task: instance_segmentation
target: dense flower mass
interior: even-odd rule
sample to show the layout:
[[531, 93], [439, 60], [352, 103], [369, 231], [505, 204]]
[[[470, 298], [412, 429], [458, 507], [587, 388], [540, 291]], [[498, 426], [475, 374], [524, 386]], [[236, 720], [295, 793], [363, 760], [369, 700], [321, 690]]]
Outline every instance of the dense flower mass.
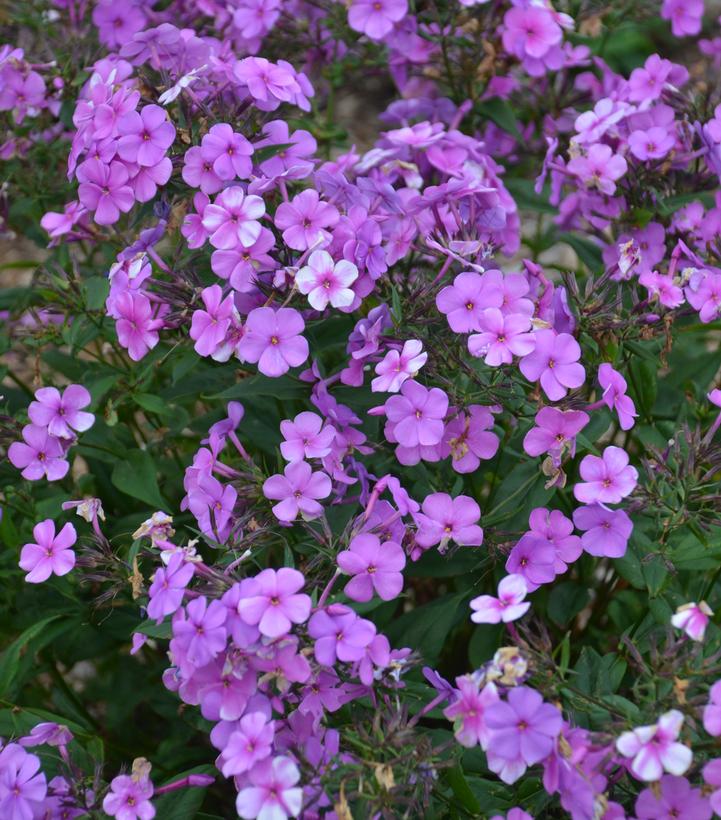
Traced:
[[0, 539], [4, 547], [0, 676], [0, 817], [15, 820], [108, 816], [124, 820], [185, 817], [297, 818], [488, 817], [512, 820], [564, 815], [577, 820], [721, 816], [721, 641], [720, 408], [718, 337], [721, 307], [721, 34], [704, 0], [576, 3], [559, 0], [348, 0], [163, 0], [9, 0], [0, 49], [0, 240], [41, 246], [2, 265]]

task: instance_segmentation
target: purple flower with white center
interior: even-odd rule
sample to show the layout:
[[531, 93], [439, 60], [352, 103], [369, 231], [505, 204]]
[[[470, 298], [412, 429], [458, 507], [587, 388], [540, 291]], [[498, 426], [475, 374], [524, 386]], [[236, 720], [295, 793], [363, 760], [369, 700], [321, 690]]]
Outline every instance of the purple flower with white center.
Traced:
[[237, 177], [242, 179], [250, 177], [252, 169], [252, 162], [250, 158], [253, 153], [253, 147], [245, 137], [234, 131], [228, 123], [220, 123], [212, 126], [201, 142], [200, 155], [203, 161], [211, 164], [214, 174], [223, 181], [233, 180]]
[[372, 381], [371, 386], [372, 392], [398, 392], [406, 381], [415, 377], [427, 360], [428, 354], [422, 350], [422, 343], [418, 340], [409, 340], [404, 343], [402, 350], [390, 349], [383, 360], [376, 365], [375, 371], [378, 375]]
[[300, 779], [300, 773], [294, 762], [288, 756], [279, 756], [270, 760], [266, 758], [255, 765], [248, 774], [250, 785], [240, 789], [236, 799], [236, 810], [243, 820], [285, 820], [289, 817], [299, 817], [303, 801], [303, 789], [296, 785]]
[[71, 439], [75, 437], [73, 431], [84, 432], [92, 426], [96, 417], [91, 413], [82, 411], [91, 401], [91, 396], [85, 387], [73, 384], [66, 387], [62, 393], [53, 387], [41, 388], [35, 392], [35, 400], [28, 406], [28, 414], [32, 423], [40, 427], [46, 427], [50, 435], [62, 438]]
[[563, 719], [559, 710], [554, 706], [544, 702], [542, 696], [532, 688], [524, 686], [509, 689], [506, 702], [499, 700], [488, 707], [485, 714], [485, 722], [490, 732], [489, 745], [495, 755], [508, 760], [520, 759], [527, 765], [534, 765], [548, 756], [551, 752], [562, 727]]
[[487, 296], [483, 278], [480, 274], [473, 272], [465, 272], [456, 276], [452, 285], [444, 287], [436, 297], [436, 304], [440, 312], [445, 314], [450, 327], [455, 333], [469, 333], [481, 329], [480, 320], [484, 310], [488, 307], [492, 306], [485, 297]]
[[318, 414], [308, 411], [304, 411], [296, 415], [292, 421], [288, 419], [281, 421], [280, 430], [285, 440], [280, 445], [281, 454], [286, 461], [295, 462], [313, 458], [322, 458], [328, 455], [331, 451], [336, 434], [336, 429], [330, 424], [325, 424], [322, 418]]
[[669, 775], [663, 775], [656, 789], [648, 788], [643, 790], [636, 801], [635, 806], [635, 817], [639, 820], [670, 820], [674, 818], [684, 818], [684, 820], [710, 820], [713, 814], [711, 805], [700, 789], [693, 789], [686, 778]]
[[283, 239], [290, 248], [301, 251], [327, 244], [332, 236], [327, 229], [338, 223], [339, 213], [335, 206], [321, 200], [317, 191], [310, 188], [298, 194], [289, 202], [282, 203], [275, 212], [275, 226], [282, 231]]
[[206, 310], [197, 310], [193, 312], [189, 336], [195, 341], [194, 350], [201, 356], [212, 356], [224, 343], [234, 315], [237, 313], [232, 294], [223, 299], [223, 293], [221, 287], [217, 284], [203, 289], [201, 296]]
[[678, 607], [676, 612], [671, 618], [671, 624], [675, 627], [684, 631], [692, 640], [700, 642], [704, 640], [706, 627], [714, 613], [704, 600], [697, 604], [695, 602], [684, 604]]
[[194, 563], [186, 562], [182, 553], [175, 553], [171, 557], [166, 567], [161, 567], [156, 571], [151, 585], [148, 591], [149, 601], [147, 608], [148, 617], [155, 619], [158, 624], [168, 615], [176, 612], [182, 603], [185, 591], [194, 573]]
[[310, 254], [307, 264], [299, 270], [295, 277], [295, 283], [301, 293], [308, 296], [309, 303], [315, 310], [322, 311], [329, 305], [338, 308], [347, 308], [352, 304], [355, 298], [355, 292], [349, 287], [358, 279], [358, 269], [354, 263], [344, 260], [335, 263], [333, 258], [327, 251], [319, 250]]
[[110, 816], [122, 820], [152, 820], [156, 813], [151, 801], [154, 791], [153, 785], [148, 776], [126, 775], [119, 775], [112, 780], [109, 791], [103, 799], [103, 811]]
[[595, 143], [589, 147], [585, 156], [577, 156], [570, 160], [567, 166], [569, 172], [578, 176], [583, 183], [589, 188], [596, 189], [602, 193], [612, 196], [616, 189], [616, 181], [626, 173], [628, 167], [625, 158], [619, 154], [614, 154], [612, 149], [607, 144]]
[[583, 504], [609, 504], [618, 503], [635, 489], [639, 473], [634, 467], [629, 465], [629, 456], [624, 449], [614, 446], [605, 447], [602, 457], [586, 455], [581, 462], [580, 473], [584, 482], [574, 485], [574, 497]]
[[598, 379], [603, 390], [602, 401], [611, 409], [617, 412], [621, 429], [628, 430], [634, 426], [637, 413], [633, 400], [627, 394], [627, 382], [609, 363], [602, 363], [598, 370]]
[[323, 508], [318, 499], [328, 498], [332, 487], [331, 480], [327, 474], [321, 471], [313, 472], [311, 466], [306, 461], [296, 461], [287, 465], [283, 474], [274, 474], [263, 483], [263, 493], [266, 498], [279, 501], [272, 508], [275, 516], [282, 522], [290, 522], [296, 519], [299, 513], [305, 521], [319, 517], [323, 512]]
[[500, 699], [495, 683], [489, 682], [481, 690], [479, 680], [470, 675], [456, 677], [455, 700], [445, 708], [443, 713], [446, 718], [454, 723], [454, 733], [457, 741], [464, 747], [471, 748], [479, 744], [485, 749], [488, 743], [489, 732], [484, 719], [488, 709]]
[[378, 536], [370, 533], [363, 533], [352, 538], [347, 550], [340, 552], [337, 557], [338, 566], [346, 574], [353, 576], [344, 589], [345, 594], [354, 601], [365, 602], [372, 600], [374, 592], [384, 601], [394, 600], [401, 592], [403, 587], [403, 578], [402, 571], [406, 563], [405, 555], [401, 546], [393, 541], [382, 542]]
[[202, 216], [202, 225], [209, 235], [209, 241], [216, 249], [229, 250], [252, 246], [259, 238], [262, 226], [258, 220], [265, 214], [265, 204], [260, 197], [246, 194], [240, 186], [232, 186], [219, 193], [214, 202], [205, 206]]
[[143, 166], [153, 166], [159, 163], [175, 139], [175, 127], [168, 120], [167, 113], [162, 107], [155, 105], [146, 105], [140, 112], [134, 111], [128, 112], [118, 119], [117, 127], [120, 136], [117, 149], [121, 159]]
[[173, 637], [170, 644], [171, 651], [175, 656], [183, 654], [188, 662], [197, 668], [209, 663], [221, 652], [225, 650], [227, 641], [227, 632], [225, 626], [227, 611], [221, 600], [212, 600], [209, 605], [206, 597], [199, 597], [189, 602], [185, 607], [178, 610], [173, 618], [172, 627]]
[[498, 435], [490, 431], [494, 423], [493, 416], [489, 408], [478, 405], [470, 405], [465, 413], [460, 413], [447, 424], [444, 432], [442, 452], [443, 457], [450, 455], [452, 459], [452, 466], [455, 471], [463, 474], [473, 472], [478, 468], [481, 460], [487, 460], [494, 457], [499, 447]]
[[579, 507], [573, 513], [573, 521], [576, 528], [583, 532], [581, 543], [584, 551], [594, 556], [615, 558], [623, 556], [626, 552], [627, 544], [633, 530], [633, 523], [624, 510], [611, 510], [599, 504], [592, 505]]
[[684, 721], [684, 715], [679, 710], [671, 710], [661, 716], [655, 725], [642, 726], [622, 734], [616, 741], [616, 749], [622, 756], [632, 759], [630, 770], [634, 776], [643, 781], [658, 781], [662, 776], [664, 771], [677, 776], [683, 775], [692, 763], [692, 750], [677, 741]]
[[308, 626], [308, 632], [315, 642], [314, 655], [319, 664], [330, 667], [334, 666], [337, 660], [343, 662], [353, 662], [361, 660], [365, 654], [366, 648], [376, 636], [376, 629], [373, 623], [361, 618], [347, 606], [340, 604], [331, 604], [324, 609], [316, 611], [311, 617]]
[[420, 512], [415, 513], [413, 517], [418, 529], [415, 538], [416, 542], [425, 549], [440, 543], [442, 550], [450, 540], [462, 546], [480, 546], [483, 541], [483, 529], [478, 525], [481, 515], [480, 506], [471, 498], [462, 494], [454, 498], [444, 493], [432, 493], [424, 499]]
[[628, 139], [629, 149], [636, 158], [642, 161], [660, 159], [667, 155], [676, 142], [676, 136], [663, 127], [655, 126], [645, 130], [636, 130], [631, 133]]
[[286, 634], [291, 630], [293, 624], [299, 624], [307, 621], [311, 608], [311, 601], [308, 595], [299, 593], [305, 583], [303, 574], [286, 566], [278, 570], [267, 569], [245, 582], [238, 605], [238, 612], [243, 621], [250, 625], [257, 626], [262, 635], [274, 639]]
[[45, 476], [49, 482], [61, 479], [66, 475], [69, 469], [69, 464], [65, 459], [65, 447], [62, 440], [50, 434], [47, 429], [30, 423], [22, 429], [23, 442], [13, 442], [8, 449], [8, 457], [13, 466], [22, 470], [21, 475], [28, 480], [38, 480]]
[[128, 183], [129, 175], [127, 168], [122, 162], [112, 161], [108, 166], [97, 159], [89, 159], [77, 168], [77, 177], [80, 183], [78, 189], [78, 199], [90, 211], [94, 211], [94, 221], [100, 225], [111, 225], [118, 221], [121, 212], [126, 213], [133, 207], [134, 199], [133, 191]]
[[54, 522], [49, 518], [35, 525], [33, 529], [33, 535], [35, 542], [25, 544], [22, 549], [19, 566], [28, 573], [25, 580], [30, 583], [40, 583], [47, 580], [51, 574], [62, 576], [70, 572], [75, 565], [76, 557], [74, 552], [71, 548], [77, 540], [77, 532], [71, 523], [66, 523], [56, 535]]
[[529, 592], [533, 592], [541, 585], [552, 582], [556, 576], [555, 565], [556, 559], [555, 548], [550, 542], [531, 533], [527, 533], [521, 537], [512, 549], [505, 564], [508, 573], [521, 575], [525, 580]]
[[568, 565], [574, 562], [579, 558], [583, 551], [581, 539], [573, 533], [574, 523], [559, 510], [549, 510], [545, 508], [535, 508], [529, 516], [529, 526], [530, 534], [543, 538], [553, 545], [556, 555], [554, 568], [557, 575], [568, 570]]
[[524, 436], [523, 447], [528, 455], [536, 457], [545, 453], [550, 453], [559, 459], [566, 447], [572, 457], [575, 453], [575, 438], [578, 434], [588, 423], [590, 419], [586, 412], [572, 410], [564, 411], [554, 407], [544, 407], [535, 416], [535, 426]]
[[513, 363], [513, 356], [527, 356], [535, 349], [535, 335], [529, 332], [531, 327], [530, 318], [523, 314], [504, 314], [497, 308], [488, 308], [482, 312], [480, 319], [481, 332], [470, 336], [468, 340], [468, 349], [471, 355], [484, 358], [485, 363], [490, 366]]
[[225, 777], [241, 774], [253, 768], [255, 764], [271, 755], [273, 748], [273, 743], [275, 732], [273, 720], [268, 721], [262, 713], [254, 712], [241, 718], [236, 729], [232, 733], [223, 749], [221, 770]]
[[585, 370], [579, 362], [581, 351], [577, 341], [568, 333], [557, 333], [550, 328], [534, 332], [535, 348], [533, 352], [521, 359], [519, 367], [524, 376], [531, 381], [540, 381], [541, 386], [550, 400], [555, 401], [565, 397], [569, 389], [579, 388], [585, 382]]
[[393, 434], [398, 443], [404, 447], [426, 446], [438, 444], [442, 439], [444, 428], [443, 420], [448, 410], [448, 398], [444, 391], [438, 388], [429, 389], [412, 380], [408, 380], [402, 385], [400, 393], [389, 398], [385, 404], [386, 416], [393, 429]]
[[45, 774], [40, 771], [40, 760], [36, 755], [29, 753], [21, 746], [15, 743], [7, 743], [0, 752], [0, 815], [9, 820], [30, 820], [44, 816], [44, 803], [47, 793], [47, 784]]
[[393, 30], [395, 24], [401, 22], [408, 12], [407, 0], [352, 0], [348, 10], [348, 23], [351, 29], [365, 35], [373, 40], [381, 40]]
[[238, 355], [245, 361], [257, 363], [261, 373], [274, 379], [283, 375], [292, 367], [298, 366], [307, 360], [309, 350], [308, 343], [302, 335], [305, 325], [301, 314], [293, 308], [282, 308], [275, 310], [270, 307], [261, 307], [250, 310], [244, 329], [244, 334], [237, 348]]
[[470, 606], [474, 611], [470, 619], [476, 623], [483, 623], [496, 624], [501, 622], [509, 623], [523, 616], [531, 606], [530, 602], [524, 601], [528, 591], [525, 579], [520, 575], [511, 574], [503, 578], [498, 584], [498, 596], [484, 595], [479, 596], [470, 601]]

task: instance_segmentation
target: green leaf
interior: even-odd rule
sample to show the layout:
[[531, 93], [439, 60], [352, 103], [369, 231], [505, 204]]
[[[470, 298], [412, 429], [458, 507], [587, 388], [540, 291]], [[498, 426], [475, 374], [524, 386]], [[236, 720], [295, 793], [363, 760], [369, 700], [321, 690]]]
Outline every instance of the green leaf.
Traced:
[[8, 693], [19, 670], [20, 662], [23, 651], [27, 649], [29, 644], [44, 632], [44, 643], [50, 642], [56, 633], [52, 633], [46, 629], [52, 623], [63, 617], [67, 617], [67, 613], [58, 613], [38, 621], [24, 631], [3, 653], [0, 657], [0, 697], [4, 697]]
[[172, 623], [169, 621], [158, 624], [152, 621], [145, 621], [135, 628], [134, 631], [152, 638], [158, 639], [169, 640], [172, 636]]
[[156, 395], [145, 393], [137, 393], [133, 395], [134, 402], [139, 405], [142, 409], [160, 416], [172, 416], [175, 410], [165, 401]]
[[476, 104], [476, 110], [483, 116], [491, 120], [503, 130], [515, 137], [517, 140], [522, 141], [523, 137], [518, 128], [516, 116], [508, 102], [500, 98], [496, 97]]
[[585, 607], [589, 599], [589, 594], [587, 589], [573, 582], [563, 582], [552, 588], [549, 593], [548, 614], [559, 626], [565, 626]]
[[212, 400], [240, 399], [260, 396], [273, 397], [280, 399], [303, 398], [307, 396], [309, 391], [307, 386], [297, 380], [287, 377], [273, 379], [260, 376], [254, 376], [243, 380], [215, 395], [202, 397], [205, 399]]
[[157, 481], [157, 470], [152, 458], [148, 452], [143, 450], [134, 450], [127, 453], [124, 459], [116, 463], [111, 476], [111, 480], [114, 486], [122, 492], [132, 497], [140, 500], [158, 509], [167, 508], [167, 503], [160, 493]]
[[91, 277], [83, 282], [83, 288], [85, 295], [86, 305], [89, 310], [100, 310], [104, 307], [109, 291], [109, 280], [105, 277]]
[[601, 248], [590, 240], [570, 232], [562, 232], [558, 234], [558, 240], [566, 243], [574, 250], [581, 261], [593, 272], [599, 272], [603, 270], [603, 261]]
[[466, 779], [463, 771], [460, 765], [456, 765], [445, 772], [446, 778], [455, 796], [463, 808], [475, 815], [480, 814], [482, 809], [480, 804], [469, 785]]

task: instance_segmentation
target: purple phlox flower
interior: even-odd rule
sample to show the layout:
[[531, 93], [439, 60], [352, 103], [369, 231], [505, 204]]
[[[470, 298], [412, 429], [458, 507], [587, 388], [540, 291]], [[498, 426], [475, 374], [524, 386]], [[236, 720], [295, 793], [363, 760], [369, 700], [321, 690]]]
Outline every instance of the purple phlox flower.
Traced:
[[71, 439], [75, 437], [73, 431], [83, 432], [87, 430], [93, 425], [95, 418], [94, 414], [80, 410], [91, 402], [91, 396], [85, 387], [73, 384], [66, 387], [62, 393], [53, 387], [41, 388], [35, 392], [35, 400], [28, 406], [28, 414], [32, 423], [38, 426], [47, 428], [50, 435], [62, 438]]
[[674, 146], [676, 141], [676, 136], [665, 128], [660, 126], [655, 126], [645, 130], [638, 129], [632, 132], [628, 138], [629, 149], [636, 158], [643, 161], [660, 159], [667, 155]]
[[503, 24], [503, 47], [510, 53], [522, 60], [526, 56], [537, 59], [542, 58], [554, 47], [560, 44], [562, 37], [562, 30], [556, 21], [550, 9], [542, 6], [513, 7], [505, 13]]
[[282, 120], [274, 120], [264, 124], [262, 133], [267, 136], [254, 144], [256, 149], [271, 146], [286, 146], [271, 157], [261, 162], [259, 167], [263, 174], [269, 177], [276, 177], [282, 175], [292, 179], [300, 179], [310, 174], [314, 166], [312, 158], [317, 150], [317, 143], [314, 137], [308, 131], [299, 129], [291, 133], [286, 122]]
[[637, 415], [633, 400], [626, 394], [627, 388], [626, 380], [608, 363], [602, 363], [598, 370], [598, 378], [603, 391], [602, 398], [604, 402], [611, 410], [615, 409], [618, 414], [621, 429], [628, 430], [634, 426], [634, 419]]
[[427, 360], [428, 354], [422, 350], [422, 342], [418, 340], [409, 340], [404, 343], [402, 350], [390, 349], [382, 361], [376, 365], [375, 371], [378, 375], [372, 381], [371, 386], [372, 392], [398, 392], [406, 381], [415, 377]]
[[717, 758], [709, 761], [703, 768], [703, 779], [713, 790], [709, 796], [709, 800], [712, 810], [718, 815], [721, 809], [721, 758]]
[[442, 457], [451, 456], [453, 470], [463, 474], [473, 472], [478, 468], [480, 461], [493, 458], [498, 450], [499, 444], [498, 436], [490, 431], [494, 423], [493, 414], [489, 408], [478, 405], [471, 405], [466, 408], [466, 412], [458, 413], [446, 426], [442, 443]]
[[704, 12], [704, 0], [663, 0], [661, 11], [661, 17], [671, 22], [672, 33], [678, 37], [698, 35], [701, 31]]
[[550, 328], [534, 332], [536, 345], [533, 352], [521, 359], [520, 368], [524, 376], [531, 381], [539, 380], [544, 391], [551, 401], [556, 401], [566, 396], [569, 389], [574, 389], [581, 386], [585, 379], [585, 370], [579, 362], [581, 351], [577, 341], [569, 334], [556, 332]]
[[[200, 155], [204, 163], [210, 163], [214, 174], [223, 181], [228, 181], [237, 178], [248, 178], [252, 170], [252, 162], [250, 158], [253, 153], [253, 147], [245, 137], [234, 131], [228, 123], [219, 123], [212, 126], [201, 142]], [[209, 194], [213, 191], [204, 191]]]
[[147, 774], [143, 775], [134, 773], [133, 775], [119, 775], [111, 781], [110, 790], [103, 800], [103, 811], [119, 820], [152, 820], [156, 813], [151, 801], [154, 791], [153, 785]]
[[671, 618], [671, 624], [675, 627], [683, 630], [693, 641], [704, 641], [706, 627], [714, 613], [704, 600], [699, 603], [691, 602], [678, 607], [676, 612]]
[[200, 146], [191, 146], [184, 155], [184, 162], [181, 174], [183, 179], [189, 186], [200, 189], [203, 194], [212, 195], [222, 190], [224, 185], [222, 179], [214, 172], [212, 162], [208, 161], [203, 158]]
[[299, 270], [295, 277], [295, 283], [301, 293], [308, 296], [309, 303], [316, 310], [323, 311], [329, 304], [333, 307], [340, 308], [347, 308], [352, 304], [355, 298], [355, 292], [349, 287], [358, 279], [358, 269], [354, 263], [344, 260], [335, 263], [333, 258], [327, 251], [319, 250], [310, 254], [307, 264]]
[[159, 343], [159, 335], [157, 331], [163, 327], [163, 319], [154, 317], [151, 301], [143, 293], [128, 290], [120, 294], [116, 301], [116, 309], [118, 316], [116, 323], [116, 329], [119, 343], [128, 350], [128, 354], [133, 361], [139, 361], [152, 349]]
[[487, 308], [482, 312], [479, 323], [482, 332], [470, 336], [468, 340], [468, 349], [471, 355], [484, 358], [485, 363], [490, 366], [513, 363], [513, 356], [526, 356], [532, 352], [535, 346], [534, 334], [530, 333], [531, 319], [525, 314], [504, 314], [497, 308]]
[[639, 283], [648, 289], [649, 299], [657, 298], [659, 303], [665, 307], [673, 309], [679, 307], [684, 301], [684, 293], [681, 287], [677, 285], [673, 277], [659, 273], [658, 271], [645, 271], [639, 275]]
[[21, 475], [28, 480], [38, 480], [45, 476], [49, 482], [61, 479], [66, 475], [69, 469], [69, 464], [65, 458], [67, 440], [63, 440], [51, 435], [45, 427], [29, 424], [22, 428], [23, 442], [13, 442], [8, 449], [8, 457], [13, 466], [22, 470]]
[[583, 550], [581, 539], [573, 533], [574, 523], [559, 510], [549, 510], [545, 508], [534, 508], [529, 517], [529, 528], [530, 534], [543, 538], [553, 545], [556, 553], [555, 572], [560, 574], [566, 571], [569, 565], [579, 558]]
[[631, 758], [630, 771], [637, 778], [644, 781], [658, 781], [665, 771], [671, 774], [679, 776], [685, 773], [692, 761], [692, 753], [690, 749], [677, 741], [684, 721], [684, 715], [677, 710], [672, 710], [662, 715], [656, 724], [639, 727], [631, 731], [624, 732], [616, 741], [616, 750], [626, 758]]
[[123, 162], [113, 161], [107, 166], [97, 159], [89, 159], [77, 168], [77, 176], [80, 183], [78, 190], [78, 199], [87, 209], [94, 212], [94, 221], [100, 225], [111, 225], [118, 221], [121, 212], [126, 213], [132, 208], [134, 201], [133, 189], [128, 185], [129, 174]]
[[690, 277], [689, 283], [684, 289], [684, 293], [689, 304], [699, 311], [699, 318], [702, 323], [708, 323], [715, 320], [721, 312], [721, 273], [704, 270], [700, 270]]
[[552, 582], [555, 577], [556, 550], [553, 544], [544, 538], [540, 538], [532, 532], [523, 535], [511, 550], [505, 565], [507, 572], [514, 574], [519, 574], [524, 577], [529, 592], [535, 591], [540, 585]]
[[382, 542], [378, 536], [370, 533], [363, 533], [351, 539], [348, 549], [340, 552], [337, 557], [338, 568], [346, 574], [353, 576], [344, 588], [344, 592], [354, 601], [366, 602], [372, 599], [374, 592], [383, 600], [390, 601], [397, 597], [403, 589], [403, 578], [402, 571], [406, 563], [405, 555], [401, 546], [393, 541]]
[[31, 747], [45, 744], [56, 747], [65, 746], [73, 739], [73, 735], [67, 726], [62, 725], [52, 722], [44, 722], [36, 725], [31, 731], [30, 735], [20, 738], [17, 742], [24, 747]]
[[442, 551], [450, 540], [462, 546], [480, 546], [483, 541], [483, 529], [478, 525], [481, 515], [481, 511], [477, 503], [470, 496], [460, 495], [454, 498], [444, 493], [434, 493], [427, 496], [422, 503], [422, 512], [416, 512], [413, 517], [418, 529], [414, 540], [424, 549], [439, 544]]
[[238, 354], [244, 361], [257, 362], [259, 371], [267, 376], [274, 378], [284, 375], [290, 368], [298, 366], [305, 362], [308, 356], [309, 349], [307, 340], [301, 335], [306, 326], [300, 313], [292, 308], [281, 308], [276, 311], [270, 307], [261, 307], [250, 310], [244, 330], [244, 334], [238, 346]]
[[77, 532], [71, 523], [66, 523], [56, 535], [54, 522], [50, 519], [46, 519], [34, 526], [33, 531], [34, 542], [25, 544], [22, 549], [19, 566], [28, 573], [25, 580], [31, 583], [39, 583], [48, 579], [51, 574], [62, 576], [70, 572], [74, 567], [76, 558], [74, 552], [71, 548], [77, 540]]
[[442, 439], [444, 428], [443, 420], [448, 410], [448, 398], [444, 391], [438, 388], [429, 389], [412, 380], [407, 380], [401, 387], [400, 394], [390, 397], [385, 404], [385, 412], [395, 440], [404, 447], [426, 446], [438, 444]]
[[233, 510], [237, 499], [237, 492], [231, 484], [224, 485], [213, 476], [209, 474], [200, 474], [197, 484], [188, 494], [188, 507], [196, 518], [203, 533], [211, 537], [215, 537], [222, 541], [228, 536], [231, 527]]
[[351, 29], [365, 35], [373, 40], [380, 40], [390, 34], [396, 24], [403, 20], [409, 10], [407, 0], [366, 0], [352, 0], [348, 10], [348, 23]]
[[248, 774], [250, 784], [239, 791], [236, 800], [236, 810], [243, 820], [253, 820], [257, 817], [261, 820], [284, 820], [289, 817], [299, 817], [303, 801], [303, 789], [296, 785], [300, 779], [300, 772], [292, 759], [286, 756], [279, 756], [271, 759], [267, 758], [255, 764]]
[[327, 229], [338, 223], [339, 213], [335, 206], [321, 200], [317, 191], [310, 188], [296, 195], [291, 201], [283, 203], [277, 208], [274, 221], [277, 228], [282, 231], [283, 238], [287, 245], [295, 250], [303, 251], [330, 242], [331, 235]]
[[257, 285], [257, 273], [271, 270], [276, 267], [276, 261], [267, 253], [276, 246], [272, 232], [265, 228], [261, 228], [260, 234], [257, 240], [248, 247], [238, 247], [232, 250], [215, 250], [211, 257], [211, 267], [214, 273], [221, 278], [228, 280], [232, 288], [241, 293], [255, 293]]
[[21, 746], [15, 743], [7, 743], [0, 752], [0, 814], [9, 820], [31, 820], [36, 817], [42, 817], [44, 813], [44, 803], [47, 793], [47, 784], [45, 774], [40, 771], [40, 760], [36, 755], [29, 753]]
[[238, 317], [232, 294], [223, 298], [223, 293], [220, 285], [213, 285], [204, 289], [200, 293], [206, 310], [197, 310], [193, 312], [189, 336], [195, 341], [194, 350], [201, 356], [211, 356], [215, 357], [220, 354], [223, 361], [221, 350], [225, 345], [226, 336], [234, 317]]
[[482, 595], [471, 600], [470, 606], [474, 611], [470, 618], [476, 623], [485, 623], [496, 624], [501, 622], [506, 623], [516, 620], [524, 615], [530, 607], [530, 602], [523, 602], [528, 590], [523, 576], [511, 574], [503, 578], [498, 584], [498, 596]]
[[521, 759], [525, 765], [532, 765], [541, 761], [551, 753], [556, 739], [561, 730], [563, 721], [560, 711], [554, 706], [544, 702], [542, 697], [537, 691], [526, 686], [509, 689], [506, 702], [499, 700], [486, 709], [485, 719], [487, 727], [492, 731], [488, 742], [496, 756], [513, 761]]
[[182, 553], [175, 553], [171, 557], [166, 568], [161, 567], [156, 571], [151, 585], [148, 592], [149, 598], [147, 609], [148, 616], [160, 623], [166, 615], [173, 614], [182, 604], [185, 590], [194, 574], [194, 563], [185, 561]]
[[337, 432], [333, 425], [324, 423], [323, 419], [318, 414], [308, 411], [304, 411], [296, 415], [292, 421], [288, 419], [281, 421], [280, 430], [285, 440], [280, 445], [281, 454], [286, 461], [295, 462], [313, 458], [322, 458], [328, 455], [331, 451]]
[[357, 662], [364, 656], [366, 648], [376, 636], [376, 629], [373, 623], [361, 618], [347, 606], [340, 604], [331, 604], [324, 609], [316, 611], [311, 617], [308, 626], [308, 632], [315, 642], [314, 652], [316, 660], [324, 666], [332, 667], [337, 660], [343, 662]]
[[182, 653], [189, 664], [198, 667], [208, 664], [221, 652], [225, 649], [227, 641], [227, 632], [224, 626], [227, 612], [226, 607], [218, 600], [212, 600], [209, 605], [206, 597], [199, 597], [187, 603], [185, 607], [178, 610], [173, 619], [172, 626], [173, 636], [170, 646], [171, 651], [176, 658]]
[[498, 690], [492, 682], [484, 685], [481, 689], [479, 680], [469, 674], [455, 678], [457, 688], [455, 700], [445, 708], [443, 713], [446, 718], [454, 723], [454, 731], [457, 742], [466, 747], [471, 748], [479, 744], [485, 749], [488, 742], [489, 732], [485, 722], [485, 716], [490, 708], [499, 700]]
[[232, 186], [219, 193], [214, 202], [205, 206], [202, 215], [202, 226], [208, 234], [211, 245], [215, 248], [223, 250], [232, 250], [241, 247], [249, 247], [258, 240], [261, 232], [261, 225], [258, 220], [265, 214], [265, 204], [260, 197], [246, 194], [240, 186]]
[[616, 181], [626, 173], [628, 167], [625, 158], [619, 154], [614, 154], [612, 149], [607, 145], [600, 143], [596, 143], [589, 146], [585, 155], [576, 156], [569, 161], [567, 167], [569, 172], [576, 175], [589, 188], [596, 189], [607, 195], [612, 196], [616, 189]]
[[295, 98], [298, 103], [302, 90], [298, 80], [299, 76], [290, 65], [284, 61], [279, 61], [275, 64], [264, 58], [258, 57], [248, 57], [238, 61], [233, 68], [233, 73], [235, 78], [246, 85], [257, 106], [262, 110], [274, 110], [282, 102], [291, 102]]
[[311, 601], [308, 595], [298, 592], [306, 584], [303, 574], [291, 568], [284, 567], [278, 570], [266, 569], [248, 581], [243, 590], [243, 595], [238, 604], [238, 611], [243, 621], [251, 625], [257, 625], [261, 633], [270, 638], [277, 638], [289, 632], [293, 623], [298, 624], [307, 621], [311, 608]]
[[[519, 807], [513, 807], [506, 813], [505, 818], [501, 815], [495, 815], [490, 818], [490, 820], [533, 820], [533, 816], [528, 813]], [[611, 820], [613, 819], [605, 816], [605, 820]]]
[[241, 717], [237, 729], [231, 733], [219, 759], [222, 761], [221, 770], [226, 777], [241, 774], [252, 769], [255, 764], [271, 755], [272, 751], [275, 732], [273, 720], [268, 721], [262, 713], [254, 712]]
[[173, 517], [161, 511], [155, 511], [151, 517], [143, 522], [132, 535], [133, 539], [150, 538], [152, 546], [157, 548], [161, 542], [167, 541], [176, 533], [172, 527]]
[[592, 555], [600, 557], [622, 557], [626, 552], [627, 544], [633, 530], [633, 523], [624, 510], [612, 510], [600, 504], [578, 507], [573, 513], [573, 521], [576, 528], [583, 532], [581, 543], [584, 551]]
[[307, 521], [323, 514], [323, 507], [317, 500], [325, 498], [331, 493], [331, 481], [328, 475], [321, 471], [313, 472], [311, 466], [306, 461], [295, 461], [286, 466], [283, 474], [274, 474], [263, 483], [263, 493], [265, 497], [280, 502], [273, 506], [273, 512], [280, 521], [289, 522], [295, 520], [299, 513]]
[[523, 447], [528, 455], [535, 457], [547, 452], [559, 458], [566, 449], [572, 458], [575, 453], [575, 439], [578, 434], [591, 420], [586, 412], [572, 410], [564, 411], [554, 407], [544, 407], [535, 416], [535, 426], [524, 436]]
[[709, 691], [709, 703], [704, 707], [703, 718], [703, 722], [704, 728], [711, 736], [716, 737], [721, 736], [721, 680], [715, 682], [711, 687]]
[[122, 160], [144, 166], [153, 166], [159, 163], [175, 138], [175, 127], [168, 120], [167, 113], [162, 107], [155, 105], [147, 105], [139, 112], [131, 111], [119, 118], [117, 125], [120, 137], [118, 141], [118, 154]]
[[624, 449], [614, 446], [605, 447], [601, 457], [586, 455], [581, 462], [580, 473], [583, 482], [574, 485], [574, 497], [583, 504], [602, 503], [600, 504], [618, 503], [633, 491], [637, 483], [638, 473], [634, 467], [629, 465], [629, 456]]
[[688, 78], [688, 73], [683, 67], [675, 65], [668, 60], [661, 58], [657, 53], [648, 57], [643, 67], [634, 69], [631, 73], [628, 84], [628, 97], [631, 102], [650, 102], [659, 98], [667, 85], [679, 87], [685, 83]]

